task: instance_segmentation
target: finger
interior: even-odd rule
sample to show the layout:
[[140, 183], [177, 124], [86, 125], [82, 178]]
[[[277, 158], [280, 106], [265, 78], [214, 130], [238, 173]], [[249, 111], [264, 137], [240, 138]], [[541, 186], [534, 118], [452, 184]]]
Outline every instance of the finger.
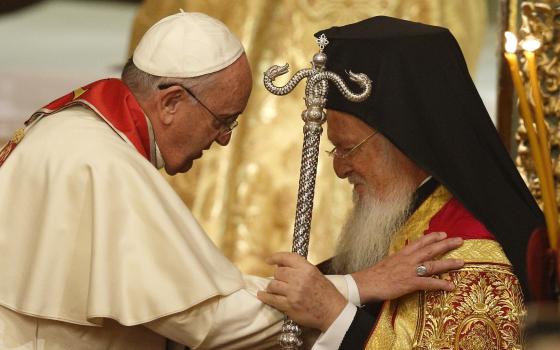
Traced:
[[276, 264], [277, 261], [281, 259], [282, 259], [283, 256], [287, 254], [291, 254], [288, 252], [277, 252], [266, 258], [265, 261], [267, 264], [272, 265]]
[[293, 273], [293, 269], [289, 267], [285, 267], [281, 266], [281, 267], [276, 268], [274, 275], [274, 279], [279, 281], [288, 282], [290, 279]]
[[288, 309], [287, 306], [288, 305], [287, 298], [283, 296], [273, 294], [265, 292], [266, 291], [258, 291], [257, 293], [257, 297], [260, 301], [277, 309], [283, 312]]
[[440, 291], [438, 290], [447, 291], [452, 291], [455, 289], [455, 285], [452, 282], [436, 278], [424, 277], [417, 277], [417, 286], [416, 290], [420, 289], [427, 291]]
[[406, 254], [411, 253], [436, 242], [441, 241], [447, 237], [447, 234], [444, 232], [433, 232], [423, 236], [417, 240], [406, 246], [401, 251]]
[[422, 263], [426, 261], [432, 260], [462, 245], [464, 239], [457, 237], [455, 238], [451, 238], [436, 242], [422, 248], [414, 253], [418, 263]]
[[296, 253], [284, 252], [279, 252], [274, 254], [270, 257], [265, 260], [269, 264], [275, 264], [279, 266], [284, 266], [295, 267], [300, 265], [303, 263], [308, 263], [306, 259]]
[[276, 280], [272, 280], [268, 285], [266, 289], [266, 292], [273, 294], [279, 295], [286, 296], [289, 288], [289, 284], [285, 282]]
[[445, 259], [443, 260], [438, 260], [425, 262], [423, 265], [427, 268], [428, 272], [427, 273], [428, 276], [434, 275], [438, 275], [452, 270], [460, 269], [464, 265], [464, 261], [460, 259]]

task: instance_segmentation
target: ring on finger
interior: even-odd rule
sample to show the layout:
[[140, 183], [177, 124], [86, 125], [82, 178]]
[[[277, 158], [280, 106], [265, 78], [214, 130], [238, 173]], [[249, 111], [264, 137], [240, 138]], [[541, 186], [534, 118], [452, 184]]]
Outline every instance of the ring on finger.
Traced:
[[420, 277], [423, 277], [427, 275], [428, 274], [428, 270], [426, 266], [423, 264], [416, 266], [416, 275]]

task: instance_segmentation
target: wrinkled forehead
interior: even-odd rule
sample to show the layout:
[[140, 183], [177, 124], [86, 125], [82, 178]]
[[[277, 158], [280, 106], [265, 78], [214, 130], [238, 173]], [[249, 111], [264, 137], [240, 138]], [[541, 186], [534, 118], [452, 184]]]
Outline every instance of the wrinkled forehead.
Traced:
[[229, 115], [242, 113], [246, 106], [252, 89], [252, 84], [251, 71], [244, 53], [238, 60], [231, 65], [221, 71], [214, 73], [211, 80], [202, 87], [202, 95], [219, 109], [218, 113], [224, 115]]
[[355, 116], [351, 114], [332, 109], [327, 109], [327, 137], [333, 142], [338, 142], [351, 141], [355, 138], [360, 138], [371, 134], [376, 130]]

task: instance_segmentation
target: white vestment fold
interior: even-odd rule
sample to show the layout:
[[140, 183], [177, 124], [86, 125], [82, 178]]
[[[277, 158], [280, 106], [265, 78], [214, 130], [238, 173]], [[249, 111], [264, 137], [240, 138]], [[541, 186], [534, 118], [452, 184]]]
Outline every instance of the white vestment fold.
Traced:
[[244, 286], [242, 275], [218, 250], [206, 235], [190, 212], [157, 170], [130, 145], [126, 143], [97, 115], [84, 107], [73, 107], [45, 118], [32, 128], [0, 169], [0, 277], [0, 304], [19, 313], [84, 325], [103, 325], [103, 318], [111, 318], [123, 325], [136, 325], [184, 310], [213, 297], [231, 294]]

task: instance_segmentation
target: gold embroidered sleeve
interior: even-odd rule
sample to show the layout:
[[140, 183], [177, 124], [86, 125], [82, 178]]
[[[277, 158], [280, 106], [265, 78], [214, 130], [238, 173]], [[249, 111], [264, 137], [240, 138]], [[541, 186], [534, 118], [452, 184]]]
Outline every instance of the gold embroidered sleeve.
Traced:
[[[498, 244], [492, 241], [476, 240], [454, 252], [454, 256], [464, 258], [466, 263], [462, 269], [445, 274], [439, 277], [452, 281], [456, 287], [453, 292], [427, 292], [422, 294], [421, 307], [416, 336], [416, 349], [453, 349], [459, 350], [522, 349], [521, 323], [525, 312], [522, 292], [517, 277], [512, 273], [510, 265]], [[484, 247], [469, 247], [471, 243], [484, 244]], [[475, 252], [477, 262], [469, 251], [465, 254], [465, 248]], [[486, 255], [480, 255], [481, 251], [487, 251]]]

